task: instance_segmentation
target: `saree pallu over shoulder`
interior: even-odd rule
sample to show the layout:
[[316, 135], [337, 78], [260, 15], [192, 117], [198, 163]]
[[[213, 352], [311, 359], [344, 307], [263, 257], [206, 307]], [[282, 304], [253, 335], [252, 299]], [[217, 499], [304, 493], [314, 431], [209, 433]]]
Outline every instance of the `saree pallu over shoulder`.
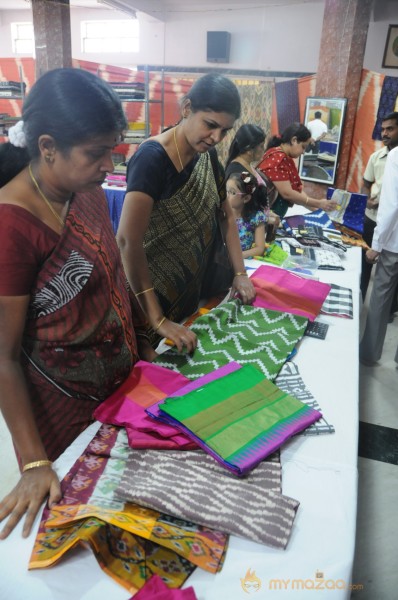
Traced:
[[[32, 397], [33, 406], [40, 432], [51, 448], [58, 441], [60, 445], [54, 452], [62, 451], [64, 444], [59, 441], [64, 438], [67, 445], [92, 421], [92, 413], [96, 405], [113, 392], [128, 375], [138, 356], [129, 292], [103, 194], [100, 189], [93, 193], [75, 194], [63, 231], [51, 254], [41, 266], [36, 278], [36, 287], [32, 291], [23, 341], [23, 365]], [[59, 424], [67, 413], [68, 427]]]
[[202, 283], [216, 229], [216, 208], [220, 205], [220, 201], [209, 154], [204, 152], [199, 158], [189, 179], [171, 198], [158, 201], [154, 205], [150, 223], [144, 239], [144, 245], [154, 287], [164, 312], [168, 318], [178, 321], [194, 312], [199, 302]]

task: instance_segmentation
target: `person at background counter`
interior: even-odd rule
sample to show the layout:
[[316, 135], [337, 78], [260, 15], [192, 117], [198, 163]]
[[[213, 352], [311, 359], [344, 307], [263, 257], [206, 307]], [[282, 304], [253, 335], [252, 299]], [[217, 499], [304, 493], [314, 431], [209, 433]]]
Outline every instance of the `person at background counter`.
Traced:
[[265, 188], [261, 194], [262, 198], [262, 208], [266, 216], [267, 223], [266, 228], [268, 239], [273, 239], [276, 231], [280, 223], [280, 219], [273, 211], [269, 209], [269, 205], [272, 198], [268, 198], [265, 181], [261, 174], [256, 170], [257, 165], [264, 155], [265, 132], [259, 126], [251, 124], [243, 124], [237, 131], [230, 145], [228, 157], [225, 166], [225, 178], [227, 181], [231, 174], [236, 173], [248, 172], [256, 179], [258, 188]]
[[257, 168], [276, 189], [278, 193], [277, 198], [269, 208], [283, 219], [289, 207], [295, 204], [304, 206], [310, 210], [321, 209], [328, 212], [333, 211], [337, 205], [335, 201], [311, 198], [305, 192], [295, 162], [305, 151], [311, 139], [311, 134], [307, 127], [299, 123], [293, 123], [284, 130], [281, 136], [274, 136], [269, 140], [266, 151]]

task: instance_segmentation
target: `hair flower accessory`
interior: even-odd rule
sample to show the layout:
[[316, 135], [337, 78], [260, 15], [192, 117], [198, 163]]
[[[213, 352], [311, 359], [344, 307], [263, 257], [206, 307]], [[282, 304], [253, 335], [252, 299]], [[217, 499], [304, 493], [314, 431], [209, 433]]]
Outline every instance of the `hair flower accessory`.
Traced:
[[23, 129], [24, 125], [24, 121], [20, 120], [13, 126], [8, 130], [8, 135], [9, 141], [13, 146], [22, 148], [26, 148], [26, 139], [25, 134]]

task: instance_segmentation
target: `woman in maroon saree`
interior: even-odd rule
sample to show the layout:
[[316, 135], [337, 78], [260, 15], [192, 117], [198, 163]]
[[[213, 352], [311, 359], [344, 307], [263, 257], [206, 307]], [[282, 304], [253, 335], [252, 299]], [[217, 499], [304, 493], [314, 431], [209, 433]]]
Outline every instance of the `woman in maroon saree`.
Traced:
[[[128, 286], [113, 233], [101, 184], [107, 172], [113, 170], [111, 153], [126, 125], [120, 101], [109, 85], [84, 70], [57, 69], [44, 74], [33, 87], [24, 104], [22, 119], [14, 132], [10, 130], [10, 142], [0, 150], [0, 407], [11, 434], [22, 471], [19, 483], [0, 504], [0, 521], [9, 517], [0, 537], [5, 538], [26, 512], [23, 535], [28, 535], [35, 516], [47, 493], [50, 504], [60, 499], [59, 480], [50, 465], [92, 421], [93, 410], [124, 381], [139, 358], [150, 360], [155, 356], [147, 338], [145, 318]], [[13, 173], [7, 177], [7, 152], [13, 153]], [[15, 150], [19, 151], [20, 167], [15, 175]]]

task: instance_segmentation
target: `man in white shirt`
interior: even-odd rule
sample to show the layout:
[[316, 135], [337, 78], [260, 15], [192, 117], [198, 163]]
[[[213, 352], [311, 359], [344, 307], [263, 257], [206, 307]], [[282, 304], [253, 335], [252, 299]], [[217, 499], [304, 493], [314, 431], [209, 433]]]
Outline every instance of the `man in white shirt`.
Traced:
[[[366, 258], [372, 264], [377, 264], [370, 301], [365, 331], [360, 346], [360, 359], [363, 364], [370, 366], [379, 360], [381, 356], [391, 307], [398, 282], [398, 146], [388, 153], [384, 173], [376, 226], [373, 237], [372, 248], [367, 251]], [[394, 358], [398, 364], [398, 347]]]
[[[388, 152], [398, 145], [398, 112], [392, 112], [383, 119], [381, 126], [381, 135], [384, 146], [370, 155], [363, 178], [363, 184], [360, 192], [368, 195], [367, 206], [365, 216], [363, 238], [370, 248], [372, 244], [373, 233], [376, 226], [377, 212], [382, 184], [384, 170], [387, 158]], [[372, 264], [366, 261], [364, 251], [362, 261], [361, 287], [362, 299], [365, 300], [366, 293], [371, 276]], [[397, 304], [395, 301], [392, 312], [397, 311]]]
[[314, 119], [309, 121], [306, 125], [310, 132], [312, 140], [308, 148], [314, 153], [319, 153], [319, 144], [320, 140], [324, 138], [328, 130], [326, 123], [323, 122], [321, 118], [322, 116], [322, 112], [317, 110], [314, 114]]

